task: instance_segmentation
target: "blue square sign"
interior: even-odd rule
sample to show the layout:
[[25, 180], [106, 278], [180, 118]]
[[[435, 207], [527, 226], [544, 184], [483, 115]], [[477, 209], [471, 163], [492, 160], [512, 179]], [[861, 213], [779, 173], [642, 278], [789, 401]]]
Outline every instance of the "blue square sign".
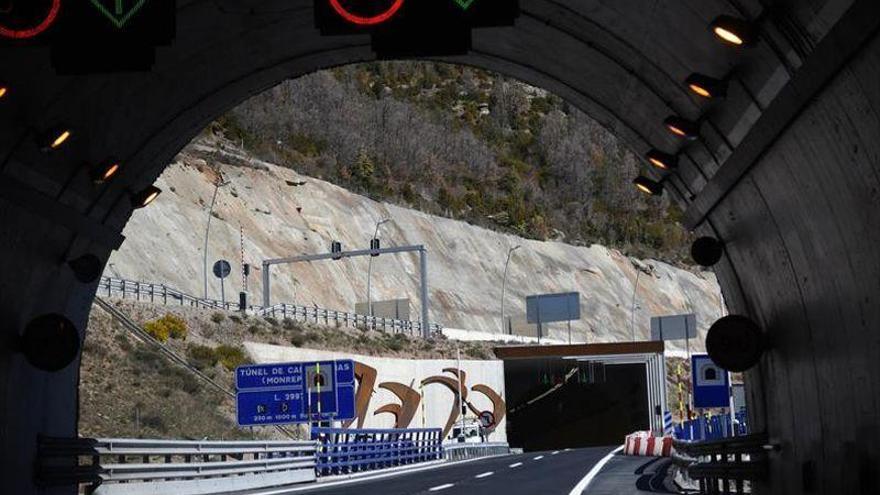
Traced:
[[693, 389], [694, 407], [699, 408], [730, 407], [730, 385], [728, 372], [717, 365], [706, 355], [693, 355], [691, 365]]
[[237, 407], [237, 419], [240, 426], [284, 424], [318, 421], [341, 421], [356, 418], [354, 397], [355, 391], [354, 363], [350, 360], [270, 364], [242, 366], [236, 369]]

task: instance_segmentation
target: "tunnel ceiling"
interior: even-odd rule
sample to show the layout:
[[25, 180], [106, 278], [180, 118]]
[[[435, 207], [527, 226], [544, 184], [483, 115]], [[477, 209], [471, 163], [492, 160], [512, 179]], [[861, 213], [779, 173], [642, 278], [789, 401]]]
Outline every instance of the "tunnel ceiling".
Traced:
[[[318, 69], [374, 59], [367, 36], [323, 37], [313, 27], [312, 0], [178, 0], [178, 35], [172, 47], [159, 48], [153, 72], [59, 78], [50, 67], [48, 49], [0, 50], [4, 79], [11, 92], [0, 104], [1, 197], [60, 225], [72, 225], [96, 242], [115, 249], [122, 240], [119, 234], [131, 212], [128, 195], [152, 183], [176, 153], [213, 119], [245, 99], [280, 82]], [[666, 183], [685, 209], [723, 166], [811, 54], [851, 6], [849, 1], [800, 1], [765, 9], [766, 0], [696, 0], [677, 2], [634, 0], [521, 0], [522, 13], [515, 27], [476, 29], [470, 55], [440, 59], [494, 70], [557, 93], [610, 129], [640, 155], [653, 148], [669, 153], [681, 153], [681, 167]], [[762, 37], [749, 47], [734, 47], [718, 42], [708, 26], [720, 14], [756, 20]], [[731, 80], [728, 98], [711, 102], [689, 92], [683, 82], [693, 72]], [[49, 155], [39, 152], [32, 138], [37, 131], [61, 123], [74, 131], [69, 145]], [[82, 172], [83, 163], [99, 162], [113, 156], [123, 161], [122, 171], [112, 183], [96, 188]], [[672, 115], [702, 122], [699, 139], [689, 143], [670, 134], [661, 123]]]

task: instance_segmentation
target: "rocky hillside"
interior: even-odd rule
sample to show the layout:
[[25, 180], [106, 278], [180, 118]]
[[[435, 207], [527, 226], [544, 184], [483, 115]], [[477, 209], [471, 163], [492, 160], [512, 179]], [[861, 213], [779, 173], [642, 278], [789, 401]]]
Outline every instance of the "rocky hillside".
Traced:
[[631, 183], [644, 161], [634, 155], [606, 129], [563, 100], [541, 89], [484, 70], [435, 62], [408, 61], [367, 63], [322, 71], [281, 84], [245, 102], [220, 119], [213, 130], [224, 133], [259, 158], [338, 185], [371, 198], [537, 240], [561, 240], [576, 245], [602, 244], [635, 256], [687, 264], [688, 235], [676, 222], [682, 213], [665, 198], [648, 197], [637, 192]]
[[[110, 259], [107, 274], [163, 283], [197, 295], [202, 293], [202, 248], [207, 212], [218, 173], [229, 183], [218, 191], [208, 248], [209, 262], [223, 257], [234, 264], [233, 276], [226, 280], [227, 297], [234, 297], [244, 284], [240, 272], [243, 246], [244, 262], [254, 266], [247, 288], [252, 301], [261, 302], [260, 265], [263, 259], [328, 251], [331, 240], [340, 240], [345, 248], [367, 248], [377, 220], [392, 219], [381, 230], [383, 245], [425, 244], [429, 252], [430, 319], [447, 327], [491, 332], [500, 330], [501, 278], [508, 249], [520, 244], [510, 263], [506, 301], [507, 315], [523, 317], [525, 296], [544, 292], [581, 291], [583, 320], [572, 324], [575, 339], [596, 342], [630, 340], [632, 321], [638, 338], [647, 337], [650, 316], [695, 311], [702, 331], [719, 316], [723, 306], [714, 274], [681, 269], [655, 260], [638, 260], [598, 245], [580, 247], [563, 243], [531, 240], [373, 200], [336, 186], [257, 159], [221, 139], [208, 135], [193, 143], [169, 167], [156, 184], [165, 191], [154, 204], [135, 213], [125, 231], [126, 242]], [[353, 311], [355, 303], [366, 299], [367, 258], [275, 267], [272, 272], [273, 303], [290, 302]], [[411, 298], [413, 314], [418, 314], [418, 261], [414, 255], [386, 255], [373, 259], [373, 299]], [[218, 280], [210, 276], [209, 296], [220, 298]], [[564, 338], [564, 325], [554, 325], [555, 336]], [[636, 280], [635, 315], [630, 318]]]

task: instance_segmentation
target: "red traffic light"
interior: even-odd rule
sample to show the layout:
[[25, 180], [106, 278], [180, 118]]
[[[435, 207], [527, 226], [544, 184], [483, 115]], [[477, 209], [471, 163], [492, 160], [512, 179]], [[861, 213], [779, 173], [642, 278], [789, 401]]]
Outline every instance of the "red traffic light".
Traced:
[[345, 20], [350, 23], [362, 26], [373, 26], [384, 23], [393, 17], [400, 9], [403, 6], [404, 0], [386, 0], [366, 2], [362, 0], [329, 0], [330, 4], [335, 12]]
[[51, 27], [55, 22], [61, 9], [61, 0], [7, 0], [5, 8], [0, 9], [0, 37], [16, 40], [25, 40], [33, 38], [43, 33]]

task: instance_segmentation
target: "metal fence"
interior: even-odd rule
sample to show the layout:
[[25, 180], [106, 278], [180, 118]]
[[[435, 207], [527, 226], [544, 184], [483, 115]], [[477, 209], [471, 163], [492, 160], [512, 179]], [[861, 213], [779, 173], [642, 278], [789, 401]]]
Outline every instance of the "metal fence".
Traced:
[[195, 307], [205, 309], [214, 309], [231, 311], [239, 309], [239, 304], [195, 297], [164, 285], [102, 276], [98, 286], [98, 295], [103, 295], [109, 297], [119, 297], [125, 299], [133, 299], [139, 301], [146, 301], [168, 305], [178, 305]]
[[447, 460], [453, 461], [509, 454], [511, 449], [507, 443], [497, 442], [486, 442], [484, 443], [470, 443], [448, 444], [444, 446], [444, 453]]
[[312, 428], [312, 439], [317, 441], [319, 445], [317, 455], [317, 476], [336, 475], [375, 470], [443, 459], [443, 451], [441, 429], [362, 429]]
[[[422, 335], [422, 322], [377, 317], [326, 309], [313, 306], [305, 306], [283, 303], [266, 308], [252, 305], [246, 309], [259, 316], [281, 319], [288, 318], [294, 320], [317, 324], [373, 329], [387, 333], [401, 333], [409, 335]], [[238, 303], [201, 298], [184, 293], [176, 289], [159, 284], [108, 277], [101, 277], [98, 288], [98, 295], [169, 305], [188, 306], [203, 309], [210, 309], [228, 311], [241, 311]], [[442, 334], [442, 325], [430, 324], [431, 334]]]
[[753, 434], [744, 436], [704, 442], [689, 442], [675, 441], [674, 446], [675, 452], [673, 456], [673, 463], [684, 471], [688, 481], [695, 480], [700, 494], [715, 495], [727, 495], [752, 493], [752, 482], [764, 479], [767, 474], [767, 454], [777, 447], [768, 444], [767, 434]]
[[748, 435], [749, 431], [748, 429], [747, 416], [745, 413], [736, 413], [734, 422], [728, 414], [707, 417], [701, 416], [693, 420], [686, 421], [675, 427], [674, 435], [677, 440], [700, 441], [706, 441]]
[[[388, 333], [401, 333], [413, 336], [422, 335], [422, 326], [421, 322], [371, 316], [325, 309], [316, 307], [299, 306], [290, 304], [278, 304], [271, 307], [260, 309], [258, 314], [275, 318], [288, 318], [293, 320], [317, 324], [332, 325], [360, 328], [369, 328], [379, 330]], [[442, 326], [435, 324], [431, 324], [431, 334], [437, 334], [442, 333]]]
[[104, 495], [141, 495], [155, 493], [174, 493], [178, 495], [199, 495], [231, 492], [314, 481], [317, 443], [309, 441], [188, 441], [166, 440], [62, 438], [41, 437], [39, 441], [37, 480], [42, 486], [60, 486], [83, 485], [85, 494]]

